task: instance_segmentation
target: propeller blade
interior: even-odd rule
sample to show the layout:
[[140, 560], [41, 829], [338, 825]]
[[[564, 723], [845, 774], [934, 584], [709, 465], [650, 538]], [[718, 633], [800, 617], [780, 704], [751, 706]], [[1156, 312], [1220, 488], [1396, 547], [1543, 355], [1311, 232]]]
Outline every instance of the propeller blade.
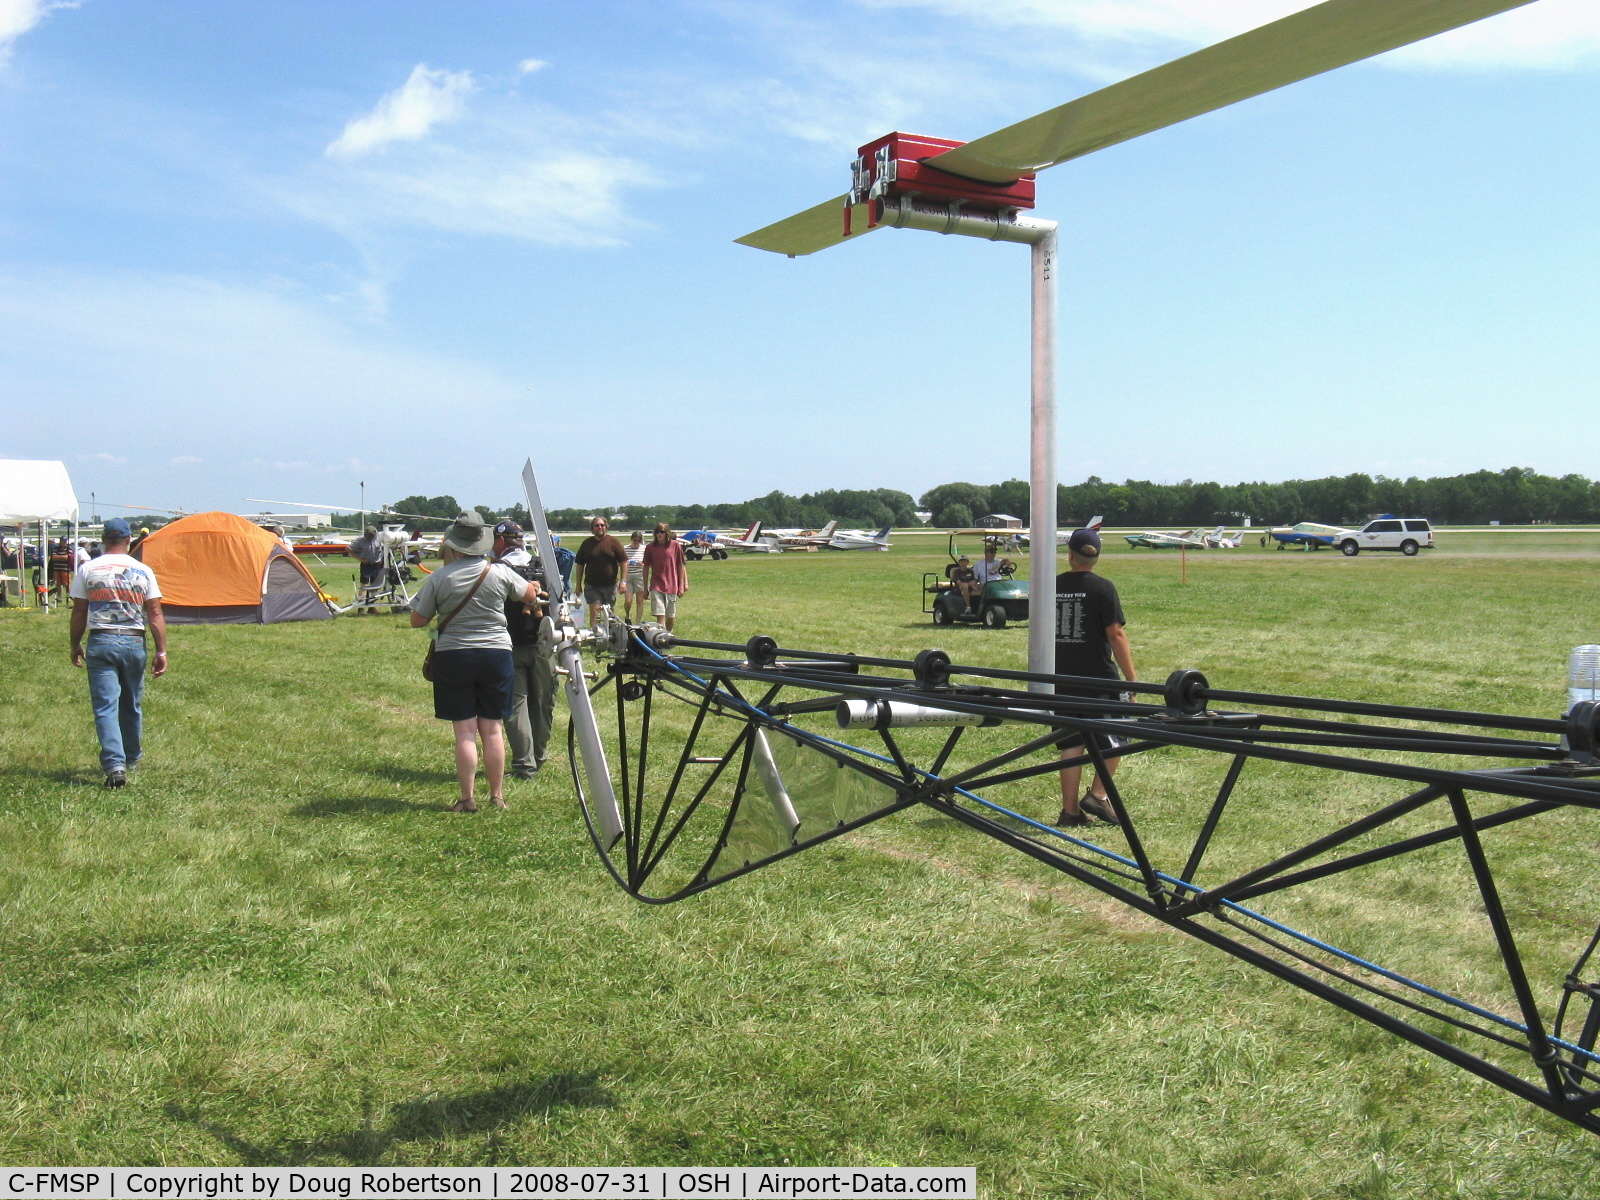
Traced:
[[1198, 51], [925, 160], [928, 166], [988, 183], [1008, 183], [1028, 172], [1040, 170], [1334, 69], [1524, 5], [1532, 0], [1330, 0]]
[[[843, 211], [847, 197], [842, 195], [737, 239], [736, 243], [793, 257], [813, 253], [844, 241]], [[857, 236], [869, 232], [867, 205], [858, 205], [851, 209], [852, 236]]]

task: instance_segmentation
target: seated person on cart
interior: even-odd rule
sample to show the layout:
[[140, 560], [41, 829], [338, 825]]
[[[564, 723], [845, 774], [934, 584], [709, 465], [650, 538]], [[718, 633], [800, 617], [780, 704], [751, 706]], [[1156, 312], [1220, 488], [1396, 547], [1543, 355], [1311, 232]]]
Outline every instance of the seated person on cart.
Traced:
[[946, 573], [952, 585], [963, 597], [969, 610], [973, 607], [973, 603], [981, 588], [981, 584], [978, 580], [968, 557], [964, 555], [959, 557], [955, 563], [946, 568]]

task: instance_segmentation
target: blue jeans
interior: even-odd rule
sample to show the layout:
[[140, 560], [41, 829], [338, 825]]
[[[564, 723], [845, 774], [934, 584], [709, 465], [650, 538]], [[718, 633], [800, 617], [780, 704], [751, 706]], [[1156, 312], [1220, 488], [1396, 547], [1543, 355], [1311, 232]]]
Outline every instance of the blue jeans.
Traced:
[[103, 771], [109, 773], [137, 763], [142, 753], [142, 715], [140, 706], [146, 663], [144, 638], [126, 635], [90, 633], [85, 659], [97, 735], [101, 749], [100, 760]]

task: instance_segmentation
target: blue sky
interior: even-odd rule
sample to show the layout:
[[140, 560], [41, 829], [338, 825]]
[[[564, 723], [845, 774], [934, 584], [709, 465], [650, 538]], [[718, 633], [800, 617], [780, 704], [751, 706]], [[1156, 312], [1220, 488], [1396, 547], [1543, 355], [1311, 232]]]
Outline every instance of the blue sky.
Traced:
[[[1294, 0], [347, 0], [79, 0], [0, 0], [0, 457], [65, 459], [81, 497], [149, 506], [254, 510], [246, 496], [348, 505], [420, 492], [499, 506], [518, 498], [517, 469], [533, 456], [550, 506], [736, 500], [769, 491], [993, 481], [1027, 474], [1027, 249], [895, 230], [793, 262], [735, 245], [731, 239], [844, 191], [854, 147], [894, 128], [966, 140], [1300, 7]], [[1600, 476], [1586, 433], [1600, 375], [1600, 224], [1595, 215], [1600, 8], [1589, 0], [1539, 0], [1521, 10], [1054, 168], [1040, 177], [1038, 214], [1062, 222], [1060, 475], [1237, 481], [1350, 473], [1441, 474], [1514, 464]]]

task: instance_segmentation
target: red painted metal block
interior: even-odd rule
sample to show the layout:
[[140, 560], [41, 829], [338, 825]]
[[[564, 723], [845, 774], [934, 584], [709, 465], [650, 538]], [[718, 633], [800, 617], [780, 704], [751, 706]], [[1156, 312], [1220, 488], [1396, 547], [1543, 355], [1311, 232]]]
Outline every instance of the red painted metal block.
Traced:
[[965, 144], [958, 141], [894, 132], [860, 147], [852, 169], [852, 185], [845, 217], [848, 232], [849, 206], [873, 201], [870, 222], [875, 225], [883, 200], [911, 196], [931, 202], [959, 203], [963, 208], [990, 211], [1030, 209], [1035, 205], [1035, 177], [1031, 172], [1009, 184], [997, 185], [969, 179], [929, 166], [924, 160]]

